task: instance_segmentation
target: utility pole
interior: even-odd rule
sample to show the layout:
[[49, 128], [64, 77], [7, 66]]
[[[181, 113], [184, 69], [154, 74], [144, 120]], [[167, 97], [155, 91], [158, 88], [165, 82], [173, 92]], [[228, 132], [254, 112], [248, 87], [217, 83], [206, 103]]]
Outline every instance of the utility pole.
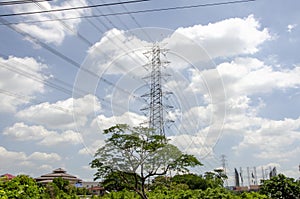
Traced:
[[[221, 159], [222, 165], [224, 172], [224, 173], [228, 178], [227, 174], [226, 167], [226, 157], [223, 153], [221, 156]], [[225, 182], [226, 188], [228, 185], [228, 181], [226, 177]]]
[[161, 49], [158, 43], [154, 43], [151, 50], [145, 53], [145, 56], [149, 59], [149, 63], [147, 64], [150, 69], [150, 75], [148, 76], [149, 80], [150, 92], [141, 96], [146, 98], [149, 103], [148, 107], [141, 109], [142, 111], [148, 110], [149, 126], [150, 129], [153, 129], [153, 134], [165, 136], [165, 132], [164, 125], [165, 124], [164, 117], [163, 93], [162, 86], [162, 68], [169, 64], [169, 61], [165, 61], [161, 60], [161, 56], [165, 56], [167, 49]]
[[263, 166], [261, 167], [262, 173], [262, 179], [265, 180], [265, 175]]
[[241, 182], [241, 186], [244, 186], [243, 175], [243, 171], [241, 166], [240, 168], [240, 176]]
[[254, 185], [258, 185], [258, 183], [257, 180], [258, 182], [257, 178], [257, 174], [256, 167], [253, 167], [254, 173], [255, 182]]
[[248, 182], [248, 186], [252, 185], [251, 184], [250, 177], [250, 170], [248, 166], [247, 169], [247, 174]]

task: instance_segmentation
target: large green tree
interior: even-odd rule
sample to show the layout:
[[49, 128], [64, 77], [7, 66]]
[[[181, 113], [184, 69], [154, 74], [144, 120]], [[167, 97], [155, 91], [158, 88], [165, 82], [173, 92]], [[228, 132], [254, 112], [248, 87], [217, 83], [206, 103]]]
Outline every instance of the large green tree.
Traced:
[[282, 174], [277, 175], [279, 176], [275, 176], [268, 180], [264, 180], [261, 186], [260, 191], [260, 192], [269, 196], [272, 198], [292, 199], [299, 199], [300, 197], [300, 185], [299, 181], [296, 181], [295, 179], [287, 177]]
[[194, 189], [199, 189], [204, 190], [208, 188], [208, 184], [206, 180], [206, 179], [201, 176], [195, 175], [197, 174], [185, 174], [181, 175], [174, 175], [176, 176], [172, 177], [171, 182], [178, 184], [184, 184], [188, 185], [189, 189], [196, 190]]
[[38, 185], [34, 179], [28, 176], [24, 175], [19, 175], [11, 180], [6, 180], [4, 179], [0, 180], [0, 198], [3, 199], [10, 199], [8, 198], [15, 199], [13, 198], [20, 199], [25, 199], [29, 198], [36, 199], [44, 198], [44, 194], [45, 188], [42, 187]]
[[119, 175], [119, 179], [124, 183], [127, 183], [129, 189], [133, 190], [145, 199], [147, 198], [146, 189], [146, 184], [147, 180], [153, 177], [166, 175], [169, 171], [184, 172], [188, 172], [188, 168], [196, 166], [201, 164], [193, 155], [183, 154], [176, 146], [169, 144], [165, 136], [161, 135], [157, 135], [153, 133], [153, 130], [143, 127], [131, 127], [125, 124], [118, 124], [103, 131], [108, 137], [105, 141], [105, 145], [97, 150], [94, 160], [90, 164], [92, 168], [96, 168], [95, 179], [104, 179], [112, 173], [114, 172]]
[[226, 174], [225, 174], [223, 169], [215, 169], [214, 171], [206, 172], [204, 176], [207, 184], [207, 187], [212, 188], [223, 187], [224, 181], [228, 178]]

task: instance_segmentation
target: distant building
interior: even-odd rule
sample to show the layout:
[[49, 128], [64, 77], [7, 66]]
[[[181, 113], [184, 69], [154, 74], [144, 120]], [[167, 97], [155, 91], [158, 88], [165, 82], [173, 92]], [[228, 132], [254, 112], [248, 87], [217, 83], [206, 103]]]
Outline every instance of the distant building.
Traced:
[[95, 187], [88, 188], [88, 189], [92, 195], [103, 195], [105, 193], [105, 189], [103, 187], [99, 186], [93, 186]]
[[46, 184], [53, 181], [53, 179], [60, 177], [65, 180], [69, 181], [71, 185], [72, 184], [75, 185], [76, 183], [80, 183], [83, 181], [75, 176], [69, 174], [64, 170], [61, 168], [59, 168], [52, 171], [54, 172], [51, 173], [42, 175], [41, 177], [35, 178], [36, 181], [43, 184]]
[[87, 189], [92, 187], [101, 186], [100, 183], [101, 182], [87, 181], [82, 181], [81, 185], [82, 185], [83, 188], [87, 188]]
[[0, 177], [5, 179], [6, 180], [10, 180], [14, 178], [15, 178], [15, 176], [11, 174], [7, 174], [9, 173], [5, 174], [4, 174], [0, 176]]
[[100, 182], [90, 181], [84, 181], [81, 183], [81, 187], [85, 188], [93, 195], [103, 195], [105, 191], [106, 190], [102, 187]]
[[258, 185], [250, 185], [249, 190], [250, 191], [259, 191], [260, 190], [260, 186]]
[[248, 189], [249, 191], [248, 186], [241, 186], [237, 187], [234, 187], [234, 190], [240, 192], [248, 191]]

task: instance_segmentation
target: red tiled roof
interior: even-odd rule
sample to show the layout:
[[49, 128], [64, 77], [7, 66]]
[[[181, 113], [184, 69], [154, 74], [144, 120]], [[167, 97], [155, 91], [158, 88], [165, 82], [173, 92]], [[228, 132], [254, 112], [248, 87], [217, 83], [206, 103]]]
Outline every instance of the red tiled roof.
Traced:
[[1, 175], [1, 177], [5, 177], [9, 180], [13, 179], [14, 177], [15, 179], [15, 176], [11, 174], [7, 174], [9, 173]]
[[92, 191], [94, 190], [95, 191], [101, 190], [104, 190], [104, 188], [99, 186], [95, 186], [88, 189]]

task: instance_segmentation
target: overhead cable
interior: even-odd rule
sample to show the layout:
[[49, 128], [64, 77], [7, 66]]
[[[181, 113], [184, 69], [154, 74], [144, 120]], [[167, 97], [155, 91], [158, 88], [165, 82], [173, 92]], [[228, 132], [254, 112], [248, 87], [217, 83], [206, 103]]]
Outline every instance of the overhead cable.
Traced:
[[15, 1], [6, 1], [0, 2], [0, 6], [8, 6], [20, 4], [24, 4], [38, 2], [42, 2], [53, 1], [51, 0], [17, 0]]
[[[6, 25], [12, 24], [27, 23], [36, 23], [52, 21], [63, 20], [72, 20], [82, 18], [93, 18], [109, 16], [120, 15], [125, 15], [143, 13], [158, 12], [162, 11], [179, 10], [196, 8], [203, 7], [209, 7], [216, 6], [233, 4], [237, 4], [250, 2], [254, 2], [257, 0], [239, 0], [237, 1], [217, 2], [216, 3], [200, 4], [195, 5], [179, 6], [174, 7], [160, 8], [148, 9], [131, 11], [121, 12], [110, 13], [93, 15], [85, 15], [76, 17], [60, 18], [55, 20], [51, 19], [45, 20], [35, 20], [18, 22], [3, 24]], [[1, 14], [0, 17], [2, 16]]]
[[[62, 53], [53, 48], [47, 44], [39, 40], [31, 35], [27, 33], [15, 26], [8, 25], [7, 27], [8, 27], [14, 31], [15, 31], [25, 37], [29, 38], [34, 42], [50, 52], [55, 55], [59, 57], [68, 63], [77, 68], [83, 71], [92, 76], [100, 79], [107, 84], [113, 86], [117, 89], [132, 96], [132, 94], [128, 91], [116, 85], [112, 82], [93, 72], [92, 71], [85, 68], [82, 68], [80, 64]], [[0, 17], [0, 22], [2, 23], [6, 23], [7, 21], [1, 18]], [[137, 96], [133, 96], [134, 98], [138, 98]]]
[[63, 8], [47, 10], [38, 11], [26, 12], [13, 13], [5, 14], [1, 14], [0, 17], [8, 17], [12, 16], [29, 15], [38, 14], [47, 13], [58, 12], [65, 11], [81, 9], [86, 9], [96, 7], [106, 7], [118, 5], [127, 4], [137, 3], [149, 1], [151, 0], [135, 0], [131, 1], [119, 2], [109, 3], [93, 5], [81, 6], [77, 7]]

